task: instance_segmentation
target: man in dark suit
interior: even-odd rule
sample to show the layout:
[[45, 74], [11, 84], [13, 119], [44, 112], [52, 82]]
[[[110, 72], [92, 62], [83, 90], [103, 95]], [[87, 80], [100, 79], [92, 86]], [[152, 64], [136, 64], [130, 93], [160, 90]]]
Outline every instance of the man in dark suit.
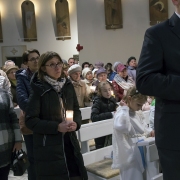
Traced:
[[137, 80], [136, 78], [137, 89], [143, 94], [154, 96], [156, 97], [155, 118], [155, 137], [163, 173], [164, 180], [180, 180], [180, 0], [172, 0], [172, 1], [176, 8], [175, 12], [170, 19], [164, 22], [154, 26], [148, 29], [145, 34], [144, 41], [137, 70]]

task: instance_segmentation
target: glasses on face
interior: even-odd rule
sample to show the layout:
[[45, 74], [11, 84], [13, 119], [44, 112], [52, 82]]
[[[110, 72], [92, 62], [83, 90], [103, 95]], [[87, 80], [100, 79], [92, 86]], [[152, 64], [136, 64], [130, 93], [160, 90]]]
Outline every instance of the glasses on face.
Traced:
[[33, 57], [27, 61], [35, 62], [37, 60], [38, 61], [39, 60], [39, 56], [37, 57]]
[[52, 63], [48, 65], [44, 65], [46, 66], [50, 66], [49, 67], [54, 69], [58, 67], [62, 68], [63, 64], [60, 62], [56, 63], [57, 64], [53, 63]]

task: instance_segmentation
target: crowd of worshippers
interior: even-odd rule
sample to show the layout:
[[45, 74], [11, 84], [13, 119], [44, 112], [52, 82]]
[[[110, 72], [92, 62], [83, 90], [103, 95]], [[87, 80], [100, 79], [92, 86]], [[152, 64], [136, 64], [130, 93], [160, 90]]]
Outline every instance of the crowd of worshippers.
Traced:
[[[111, 93], [115, 98], [118, 103], [121, 100], [125, 91], [130, 87], [135, 86], [136, 72], [136, 67], [137, 65], [135, 57], [130, 57], [127, 61], [126, 65], [120, 62], [116, 62], [112, 65], [111, 63], [107, 63], [105, 66], [103, 62], [98, 62], [93, 65], [88, 62], [83, 62], [81, 66], [76, 59], [70, 57], [68, 61], [63, 60], [62, 75], [70, 79], [75, 89], [76, 94], [78, 99], [79, 106], [80, 108], [85, 107], [91, 105], [94, 99], [97, 94], [98, 88], [99, 83], [103, 81], [109, 82], [111, 86]], [[17, 98], [18, 94], [18, 90], [21, 86], [20, 84], [22, 80], [21, 76], [23, 76], [23, 72], [28, 72], [28, 78], [30, 78], [37, 69], [38, 64], [38, 60], [41, 54], [36, 50], [32, 50], [32, 54], [37, 54], [35, 59], [33, 56], [30, 62], [23, 54], [23, 67], [19, 68], [13, 61], [7, 60], [4, 65], [0, 71], [1, 78], [1, 82], [0, 82], [13, 98], [14, 107], [19, 104]]]
[[[37, 49], [32, 49], [24, 52], [22, 59], [23, 63], [20, 68], [11, 60], [7, 60], [0, 71], [0, 95], [6, 94], [6, 98], [0, 101], [1, 105], [8, 109], [3, 109], [2, 113], [11, 113], [11, 121], [8, 123], [14, 123], [13, 129], [16, 134], [15, 146], [13, 142], [3, 142], [9, 143], [9, 147], [5, 153], [8, 154], [0, 166], [0, 168], [8, 176], [10, 160], [10, 152], [12, 152], [12, 148], [17, 150], [21, 149], [20, 143], [22, 140], [17, 124], [18, 120], [12, 109], [18, 106], [21, 110], [21, 115], [19, 119], [21, 128], [21, 119], [26, 119], [26, 128], [23, 133], [30, 165], [28, 169], [28, 178], [34, 180], [38, 177], [42, 177], [48, 175], [49, 178], [56, 176], [62, 178], [63, 174], [59, 174], [59, 170], [56, 165], [53, 172], [48, 171], [44, 171], [45, 167], [44, 162], [42, 165], [40, 159], [46, 157], [39, 150], [41, 144], [44, 148], [44, 152], [48, 151], [48, 146], [54, 145], [55, 148], [51, 149], [51, 153], [56, 157], [56, 153], [64, 152], [67, 159], [67, 164], [57, 160], [64, 168], [68, 168], [71, 177], [83, 177], [87, 180], [87, 174], [82, 161], [82, 156], [79, 148], [72, 148], [77, 146], [78, 142], [74, 134], [64, 133], [67, 132], [73, 132], [79, 129], [82, 123], [80, 109], [91, 105], [91, 117], [86, 121], [83, 120], [83, 123], [95, 122], [107, 119], [113, 118], [119, 104], [119, 102], [124, 102], [124, 98], [129, 89], [136, 92], [135, 88], [136, 72], [136, 57], [130, 57], [125, 65], [121, 62], [109, 63], [98, 62], [91, 64], [88, 62], [83, 62], [81, 66], [76, 59], [70, 57], [68, 61], [62, 59], [56, 52], [47, 52], [41, 55]], [[112, 135], [107, 136], [95, 139], [95, 143], [96, 149], [112, 144]], [[142, 110], [149, 110], [155, 103], [154, 97], [148, 97], [147, 102], [143, 96], [143, 103]], [[65, 118], [64, 111], [69, 109], [74, 111], [73, 122], [68, 124], [62, 119]], [[64, 136], [65, 149], [61, 150], [62, 146], [58, 146], [61, 132]], [[9, 101], [7, 97], [11, 97], [13, 104], [8, 106], [6, 102]], [[35, 169], [34, 157], [36, 162], [41, 164]], [[52, 163], [48, 157], [44, 159], [49, 163]], [[55, 151], [56, 147], [61, 149], [57, 152]], [[2, 120], [6, 121], [6, 114]], [[154, 115], [152, 112], [152, 119], [154, 119]], [[46, 121], [47, 118], [53, 121]], [[75, 158], [74, 154], [79, 154]], [[52, 135], [53, 141], [50, 141]], [[9, 133], [10, 130], [5, 129]], [[44, 121], [39, 121], [40, 118]]]

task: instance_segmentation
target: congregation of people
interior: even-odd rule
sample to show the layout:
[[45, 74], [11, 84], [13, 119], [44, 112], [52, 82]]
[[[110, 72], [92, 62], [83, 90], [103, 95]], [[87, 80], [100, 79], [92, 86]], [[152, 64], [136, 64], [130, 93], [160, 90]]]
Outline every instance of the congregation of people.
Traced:
[[[3, 106], [7, 106], [6, 101], [10, 103], [5, 111], [14, 115], [10, 115], [9, 126], [9, 130], [12, 123], [17, 124], [12, 126], [12, 130], [16, 136], [11, 138], [10, 142], [4, 142], [12, 145], [8, 147], [4, 146], [9, 158], [6, 158], [0, 165], [0, 174], [2, 174], [3, 180], [7, 180], [10, 168], [10, 163], [11, 149], [18, 150], [22, 148], [21, 143], [22, 143], [21, 132], [25, 142], [28, 158], [30, 165], [27, 170], [28, 172], [28, 180], [32, 180], [41, 179], [45, 180], [56, 179], [66, 179], [70, 178], [71, 180], [88, 179], [78, 141], [75, 132], [85, 123], [91, 123], [108, 119], [114, 119], [114, 134], [98, 138], [95, 138], [95, 148], [99, 149], [113, 144], [121, 149], [121, 143], [118, 139], [117, 133], [123, 134], [128, 133], [129, 129], [123, 129], [121, 123], [130, 119], [131, 129], [130, 136], [145, 137], [154, 136], [154, 105], [151, 105], [154, 98], [142, 95], [137, 91], [135, 86], [137, 62], [135, 57], [130, 57], [125, 65], [121, 62], [109, 63], [98, 62], [93, 65], [89, 62], [85, 62], [80, 65], [78, 61], [70, 57], [68, 61], [64, 60], [55, 52], [47, 52], [40, 55], [39, 51], [35, 49], [24, 51], [22, 58], [24, 66], [20, 68], [12, 60], [7, 60], [0, 71], [0, 80], [1, 91], [7, 95], [6, 100], [1, 102]], [[136, 150], [125, 154], [118, 155], [116, 150], [113, 150], [114, 157], [120, 157], [113, 161], [112, 167], [121, 169], [121, 176], [122, 180], [128, 175], [130, 180], [136, 174], [138, 180], [142, 180], [143, 162], [140, 152]], [[79, 108], [84, 108], [91, 107], [91, 118], [81, 121], [81, 114]], [[152, 109], [150, 128], [146, 123], [141, 111]], [[73, 122], [66, 123], [66, 110], [73, 110]], [[130, 163], [131, 165], [129, 169], [123, 170], [123, 166], [118, 166], [117, 159], [125, 164]], [[128, 162], [129, 158], [127, 157], [127, 162], [123, 162], [121, 156], [137, 157], [133, 163]], [[12, 108], [21, 108], [21, 114], [18, 120]], [[127, 119], [122, 118], [124, 112]]]

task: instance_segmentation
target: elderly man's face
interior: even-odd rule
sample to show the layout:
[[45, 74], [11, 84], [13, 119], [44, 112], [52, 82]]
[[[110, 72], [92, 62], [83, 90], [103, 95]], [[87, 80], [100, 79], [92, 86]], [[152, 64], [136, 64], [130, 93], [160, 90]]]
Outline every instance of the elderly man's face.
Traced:
[[70, 67], [71, 66], [74, 64], [75, 64], [75, 60], [73, 59], [69, 59], [68, 63]]

